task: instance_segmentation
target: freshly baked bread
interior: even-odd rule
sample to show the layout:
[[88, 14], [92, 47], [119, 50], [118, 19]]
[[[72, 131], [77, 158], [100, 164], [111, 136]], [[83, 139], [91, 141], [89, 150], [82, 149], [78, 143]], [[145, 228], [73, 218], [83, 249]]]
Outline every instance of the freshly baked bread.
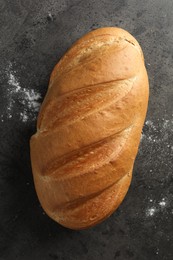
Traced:
[[73, 229], [83, 229], [97, 224], [107, 217], [119, 206], [128, 190], [131, 181], [133, 166], [139, 145], [142, 128], [146, 114], [148, 102], [148, 79], [144, 63], [142, 51], [137, 41], [127, 32], [119, 28], [101, 28], [90, 32], [77, 41], [67, 52], [55, 67], [51, 75], [48, 91], [40, 110], [38, 119], [37, 132], [31, 139], [31, 159], [35, 186], [41, 205], [49, 216], [63, 226]]

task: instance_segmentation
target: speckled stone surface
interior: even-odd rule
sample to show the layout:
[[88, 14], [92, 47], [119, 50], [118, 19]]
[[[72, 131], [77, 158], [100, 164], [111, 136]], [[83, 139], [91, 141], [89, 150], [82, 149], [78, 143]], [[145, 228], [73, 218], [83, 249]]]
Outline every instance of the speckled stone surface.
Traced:
[[[173, 260], [173, 130], [173, 18], [172, 14], [173, 6], [173, 0], [149, 0], [145, 1], [133, 0], [65, 0], [14, 0], [0, 0], [0, 260], [92, 260]], [[39, 106], [45, 95], [50, 74], [55, 64], [76, 39], [91, 30], [103, 26], [119, 26], [127, 30], [135, 36], [140, 43], [143, 49], [150, 82], [150, 97], [149, 108], [141, 140], [140, 148], [135, 164], [132, 184], [126, 197], [119, 209], [108, 219], [101, 224], [91, 229], [77, 232], [66, 229], [58, 225], [46, 216], [39, 203], [34, 188], [30, 163], [29, 148], [29, 140], [35, 129], [37, 115]]]

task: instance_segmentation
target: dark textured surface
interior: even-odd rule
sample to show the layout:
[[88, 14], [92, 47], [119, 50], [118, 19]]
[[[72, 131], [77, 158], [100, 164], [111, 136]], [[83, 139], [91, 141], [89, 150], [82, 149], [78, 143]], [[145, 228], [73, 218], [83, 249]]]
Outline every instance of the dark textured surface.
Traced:
[[[149, 0], [145, 1], [131, 0], [70, 0], [14, 0], [0, 0], [0, 142], [0, 260], [27, 260], [34, 259], [50, 260], [54, 259], [63, 260], [114, 260], [124, 260], [128, 259], [137, 260], [173, 260], [173, 175], [172, 171], [173, 153], [173, 114], [172, 110], [173, 98], [173, 18], [172, 14], [173, 0]], [[29, 154], [29, 138], [35, 130], [38, 102], [41, 102], [46, 92], [50, 73], [56, 63], [72, 43], [88, 31], [102, 26], [119, 26], [127, 30], [135, 36], [143, 48], [150, 81], [150, 103], [139, 152], [136, 160], [132, 184], [126, 198], [118, 210], [105, 222], [91, 229], [78, 232], [68, 230], [58, 225], [47, 217], [40, 206], [34, 189]]]

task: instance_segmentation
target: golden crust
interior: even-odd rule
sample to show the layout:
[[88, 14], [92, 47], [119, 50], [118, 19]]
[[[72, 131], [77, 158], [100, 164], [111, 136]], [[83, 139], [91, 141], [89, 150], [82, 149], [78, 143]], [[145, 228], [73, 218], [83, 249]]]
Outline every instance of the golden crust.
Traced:
[[140, 140], [140, 135], [146, 114], [148, 101], [148, 79], [144, 63], [142, 51], [137, 41], [127, 32], [120, 28], [99, 28], [87, 34], [77, 41], [67, 52], [55, 67], [51, 75], [48, 91], [41, 108], [38, 119], [37, 132], [31, 139], [31, 157], [34, 180], [37, 193], [41, 204], [49, 216], [62, 225], [72, 229], [83, 229], [94, 225], [100, 222], [112, 213], [122, 201], [129, 187], [133, 166]]

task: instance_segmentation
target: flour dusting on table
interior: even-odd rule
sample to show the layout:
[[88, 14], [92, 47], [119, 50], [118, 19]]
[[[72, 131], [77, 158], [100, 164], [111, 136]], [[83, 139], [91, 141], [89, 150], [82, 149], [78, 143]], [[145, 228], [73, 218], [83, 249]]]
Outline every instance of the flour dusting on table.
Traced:
[[[3, 116], [3, 120], [6, 116], [6, 118], [10, 119], [17, 115], [15, 114], [17, 113], [14, 114], [15, 107], [18, 106], [19, 108], [17, 114], [22, 122], [26, 122], [29, 120], [35, 120], [36, 117], [40, 107], [40, 102], [41, 97], [40, 93], [39, 93], [33, 89], [28, 89], [24, 87], [21, 86], [19, 78], [17, 77], [17, 73], [13, 68], [12, 63], [10, 63], [6, 70], [8, 81], [8, 85], [6, 90], [7, 100], [7, 105], [6, 110]], [[2, 118], [1, 116], [1, 120], [2, 122]]]
[[163, 212], [162, 213], [163, 215], [164, 211], [163, 210], [167, 207], [168, 203], [167, 199], [165, 198], [163, 198], [159, 201], [154, 201], [153, 199], [149, 199], [149, 206], [146, 210], [146, 216], [148, 217], [152, 217], [157, 213]]
[[[173, 113], [169, 119], [165, 113], [165, 117], [160, 118], [156, 118], [153, 120], [147, 120], [144, 125], [143, 132], [141, 136], [141, 143], [139, 151], [139, 155], [140, 155], [142, 159], [142, 166], [144, 169], [148, 167], [147, 173], [145, 173], [145, 178], [153, 179], [155, 184], [161, 189], [167, 184], [171, 183], [172, 177], [172, 173], [168, 170], [172, 168], [173, 148], [172, 150], [173, 124]], [[153, 199], [156, 197], [155, 190], [155, 186], [151, 187], [149, 195], [148, 202], [145, 208], [145, 216], [148, 218], [161, 217], [166, 218], [171, 210], [172, 204], [171, 205], [172, 200], [172, 196], [168, 190], [166, 195], [161, 197], [159, 200]]]
[[[144, 131], [141, 135], [141, 140], [142, 142], [146, 142], [146, 141], [150, 143], [159, 143], [165, 141], [167, 141], [168, 137], [168, 131], [171, 132], [173, 132], [173, 118], [169, 119], [161, 118], [162, 119], [157, 119], [157, 122], [154, 122], [150, 120], [147, 120], [144, 125], [144, 127], [148, 127], [148, 129], [147, 133], [144, 133]], [[167, 143], [167, 147], [169, 148], [170, 146], [171, 145]], [[162, 136], [162, 138], [159, 138], [161, 137], [157, 134], [161, 134]]]
[[152, 208], [148, 208], [146, 212], [146, 216], [153, 216], [156, 212], [156, 208], [154, 207], [150, 207]]

